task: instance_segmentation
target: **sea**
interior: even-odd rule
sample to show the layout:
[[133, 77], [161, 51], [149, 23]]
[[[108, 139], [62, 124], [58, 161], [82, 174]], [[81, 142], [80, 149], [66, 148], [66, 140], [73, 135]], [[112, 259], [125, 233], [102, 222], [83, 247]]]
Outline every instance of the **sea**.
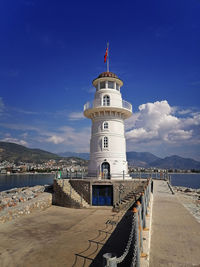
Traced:
[[[53, 180], [55, 176], [54, 174], [14, 174], [6, 175], [0, 174], [0, 191], [5, 191], [14, 188], [25, 187], [39, 185], [49, 185], [53, 184]], [[170, 174], [171, 178], [171, 182], [173, 186], [182, 186], [196, 189], [200, 187], [200, 174], [187, 174], [178, 173], [174, 174]], [[148, 176], [150, 176], [146, 174], [142, 174], [141, 177], [144, 178]], [[135, 175], [138, 177], [138, 174]], [[135, 177], [133, 174], [133, 178]], [[153, 178], [157, 178], [155, 177], [153, 176]]]

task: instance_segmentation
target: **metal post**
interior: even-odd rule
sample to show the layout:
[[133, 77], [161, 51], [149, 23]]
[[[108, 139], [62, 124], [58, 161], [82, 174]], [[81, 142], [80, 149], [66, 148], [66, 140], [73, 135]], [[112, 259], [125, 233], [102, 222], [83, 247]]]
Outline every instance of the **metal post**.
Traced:
[[142, 215], [143, 229], [146, 228], [146, 210], [145, 205], [144, 194], [143, 192], [141, 197], [142, 203]]
[[72, 179], [72, 172], [70, 168], [70, 179]]
[[125, 178], [125, 171], [123, 169], [123, 181]]
[[83, 180], [83, 169], [81, 169], [81, 177]]
[[139, 231], [138, 216], [138, 212], [137, 208], [134, 208], [133, 210], [135, 218], [136, 218], [135, 233], [136, 237], [135, 235], [136, 241], [135, 240], [136, 244], [135, 244], [137, 247], [136, 264], [136, 267], [140, 267], [140, 252], [139, 237]]
[[142, 227], [142, 219], [141, 210], [142, 212], [141, 208], [141, 204], [140, 201], [137, 201], [138, 214], [139, 220], [139, 229], [140, 243], [141, 252], [143, 252], [143, 242]]
[[103, 266], [106, 267], [117, 267], [116, 256], [115, 257], [113, 253], [105, 253], [103, 256]]

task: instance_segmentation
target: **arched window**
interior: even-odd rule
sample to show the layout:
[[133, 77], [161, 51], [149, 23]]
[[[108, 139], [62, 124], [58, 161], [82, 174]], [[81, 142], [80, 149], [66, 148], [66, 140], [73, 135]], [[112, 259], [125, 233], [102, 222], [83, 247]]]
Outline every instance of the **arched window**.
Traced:
[[106, 94], [103, 98], [103, 106], [110, 106], [110, 97], [107, 95]]
[[103, 146], [104, 148], [108, 148], [108, 137], [104, 137], [103, 142]]
[[104, 122], [103, 125], [103, 129], [108, 129], [108, 122]]

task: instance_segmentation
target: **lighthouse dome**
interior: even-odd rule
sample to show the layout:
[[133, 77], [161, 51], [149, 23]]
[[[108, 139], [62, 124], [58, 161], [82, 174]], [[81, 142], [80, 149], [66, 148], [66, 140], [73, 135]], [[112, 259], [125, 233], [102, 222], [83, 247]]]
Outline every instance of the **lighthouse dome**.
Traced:
[[98, 83], [100, 82], [107, 81], [111, 81], [116, 83], [121, 87], [123, 84], [123, 82], [115, 73], [111, 72], [102, 72], [97, 78], [93, 80], [93, 86], [97, 88], [98, 87]]
[[112, 72], [105, 72], [101, 73], [98, 77], [99, 78], [107, 77], [111, 77], [114, 78], [119, 79], [117, 75]]

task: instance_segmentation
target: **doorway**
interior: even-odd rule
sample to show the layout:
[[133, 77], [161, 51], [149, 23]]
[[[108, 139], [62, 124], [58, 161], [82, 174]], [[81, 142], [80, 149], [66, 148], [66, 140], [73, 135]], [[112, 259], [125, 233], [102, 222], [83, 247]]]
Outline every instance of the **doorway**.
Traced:
[[110, 179], [110, 164], [107, 162], [103, 162], [101, 168], [102, 175], [102, 179]]
[[92, 188], [92, 205], [97, 206], [112, 206], [113, 204], [113, 189], [112, 185], [93, 185]]

